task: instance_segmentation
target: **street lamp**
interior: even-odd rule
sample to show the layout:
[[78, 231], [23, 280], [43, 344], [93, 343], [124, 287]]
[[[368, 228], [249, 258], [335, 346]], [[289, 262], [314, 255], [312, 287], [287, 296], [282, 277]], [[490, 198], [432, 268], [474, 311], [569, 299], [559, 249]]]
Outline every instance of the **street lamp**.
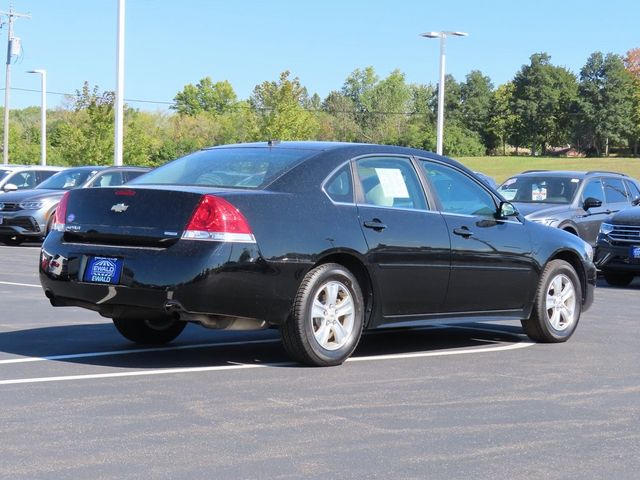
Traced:
[[41, 78], [41, 165], [46, 165], [46, 107], [46, 70], [42, 69], [36, 69], [34, 70], [30, 70], [26, 73], [31, 73], [40, 74]]
[[442, 156], [443, 150], [443, 136], [444, 114], [444, 101], [445, 79], [445, 40], [447, 36], [457, 36], [461, 37], [468, 36], [468, 33], [456, 31], [440, 31], [438, 32], [427, 32], [420, 35], [420, 36], [428, 38], [440, 38], [440, 77], [438, 89], [438, 102], [437, 125], [437, 140], [436, 153]]

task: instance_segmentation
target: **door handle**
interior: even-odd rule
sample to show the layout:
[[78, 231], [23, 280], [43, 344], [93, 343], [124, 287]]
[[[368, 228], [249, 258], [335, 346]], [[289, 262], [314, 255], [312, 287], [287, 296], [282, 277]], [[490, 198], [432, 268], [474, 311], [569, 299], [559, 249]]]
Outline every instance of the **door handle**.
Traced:
[[454, 234], [467, 238], [473, 235], [473, 231], [472, 233], [467, 227], [461, 227], [459, 228], [455, 228], [453, 231]]
[[387, 228], [387, 226], [377, 219], [374, 219], [370, 221], [365, 221], [363, 224], [365, 228], [369, 228], [374, 230], [377, 231], [381, 231]]

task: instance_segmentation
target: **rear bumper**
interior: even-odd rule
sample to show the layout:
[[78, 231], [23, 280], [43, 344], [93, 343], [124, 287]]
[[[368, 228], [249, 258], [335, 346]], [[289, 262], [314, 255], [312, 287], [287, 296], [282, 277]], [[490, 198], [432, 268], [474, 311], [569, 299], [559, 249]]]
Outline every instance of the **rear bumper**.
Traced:
[[[256, 244], [209, 242], [181, 240], [166, 248], [151, 248], [65, 243], [61, 232], [52, 232], [43, 243], [40, 266], [40, 281], [53, 306], [77, 306], [93, 310], [106, 317], [139, 318], [161, 317], [179, 314], [182, 319], [197, 321], [205, 316], [212, 316], [254, 319], [273, 324], [280, 324], [286, 319], [296, 287], [293, 273], [288, 281], [283, 279], [289, 275], [288, 269], [273, 269], [261, 256]], [[123, 266], [119, 284], [113, 285], [89, 283], [82, 280], [88, 259], [93, 256], [122, 258]]]
[[640, 247], [640, 245], [614, 245], [610, 243], [604, 238], [599, 237], [596, 247], [594, 261], [597, 267], [602, 270], [615, 270], [640, 273], [640, 259], [633, 259], [631, 253], [633, 247]]

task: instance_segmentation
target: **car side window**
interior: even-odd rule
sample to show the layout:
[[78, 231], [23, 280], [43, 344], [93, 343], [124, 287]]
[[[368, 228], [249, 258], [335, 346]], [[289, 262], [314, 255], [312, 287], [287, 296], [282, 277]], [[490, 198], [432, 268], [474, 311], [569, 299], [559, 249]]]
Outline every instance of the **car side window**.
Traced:
[[440, 201], [443, 212], [456, 214], [493, 217], [496, 213], [497, 207], [493, 196], [473, 179], [461, 172], [453, 168], [441, 164], [428, 161], [421, 161], [422, 166], [429, 181]]
[[427, 206], [422, 187], [413, 166], [408, 158], [400, 157], [369, 157], [360, 159], [356, 163], [356, 171], [362, 190], [365, 204], [377, 206], [408, 209], [416, 209], [425, 210]]
[[12, 183], [16, 185], [18, 189], [30, 189], [35, 187], [37, 183], [36, 176], [34, 171], [26, 171], [15, 174], [8, 183]]
[[623, 183], [621, 179], [613, 178], [606, 178], [604, 181], [604, 185], [605, 197], [608, 203], [630, 203], [630, 200]]
[[586, 184], [582, 194], [582, 203], [588, 198], [593, 198], [602, 202], [605, 203], [601, 179], [595, 179], [590, 181]]
[[334, 202], [341, 203], [354, 203], [353, 194], [351, 170], [349, 165], [347, 164], [334, 173], [328, 181], [324, 184], [324, 189], [327, 194]]
[[632, 200], [638, 198], [640, 198], [640, 190], [637, 185], [633, 182], [631, 181], [625, 180], [625, 184], [627, 185], [627, 188], [630, 193], [631, 197]]

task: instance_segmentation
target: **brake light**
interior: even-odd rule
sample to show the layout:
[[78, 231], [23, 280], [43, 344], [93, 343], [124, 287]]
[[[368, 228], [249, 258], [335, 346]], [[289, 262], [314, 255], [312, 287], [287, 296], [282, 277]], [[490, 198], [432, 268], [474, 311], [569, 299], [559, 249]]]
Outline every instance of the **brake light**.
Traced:
[[246, 219], [239, 210], [225, 199], [212, 195], [203, 195], [192, 215], [182, 236], [185, 239], [251, 243], [255, 243], [255, 239]]
[[136, 193], [136, 191], [131, 189], [120, 189], [122, 190], [117, 190], [115, 191], [115, 195], [120, 196], [134, 196]]
[[70, 192], [66, 192], [61, 199], [55, 212], [55, 217], [53, 226], [53, 230], [60, 231], [64, 231], [66, 222], [68, 198], [69, 198]]

